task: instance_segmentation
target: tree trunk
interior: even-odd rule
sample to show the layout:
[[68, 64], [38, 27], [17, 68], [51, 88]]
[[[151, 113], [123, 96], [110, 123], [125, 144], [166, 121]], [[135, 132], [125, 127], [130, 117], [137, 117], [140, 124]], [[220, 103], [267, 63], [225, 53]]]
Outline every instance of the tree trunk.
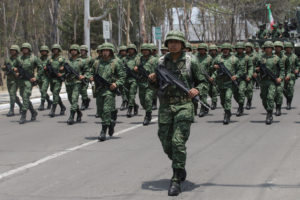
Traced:
[[53, 14], [52, 31], [51, 38], [52, 44], [57, 43], [59, 43], [58, 38], [58, 8], [59, 0], [53, 0]]
[[139, 0], [139, 7], [140, 23], [140, 33], [141, 41], [144, 43], [148, 42], [147, 33], [146, 35], [145, 21], [145, 17], [144, 4], [144, 0]]
[[130, 21], [131, 9], [130, 0], [128, 0], [127, 9], [127, 23], [126, 38], [126, 44], [129, 45], [131, 43], [130, 38]]

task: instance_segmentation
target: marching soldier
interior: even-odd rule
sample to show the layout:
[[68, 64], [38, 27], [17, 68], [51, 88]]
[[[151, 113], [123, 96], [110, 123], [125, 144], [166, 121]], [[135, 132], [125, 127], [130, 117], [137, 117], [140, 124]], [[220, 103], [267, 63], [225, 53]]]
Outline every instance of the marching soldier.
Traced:
[[[218, 93], [217, 85], [215, 84], [209, 84], [209, 95], [211, 98], [212, 102], [211, 106], [211, 110], [215, 110], [217, 105]], [[209, 46], [209, 55], [211, 56], [212, 60], [211, 65], [209, 69], [209, 74], [212, 78], [214, 71], [213, 64], [217, 58], [218, 56], [217, 50], [217, 46], [213, 44]]]
[[[99, 106], [100, 104], [100, 96], [98, 95], [98, 91], [95, 86], [95, 83], [92, 87], [93, 93], [93, 98], [96, 98], [96, 111], [95, 118], [100, 118], [100, 114], [101, 110]], [[98, 45], [97, 48], [97, 53], [98, 55], [96, 59], [95, 57], [95, 60], [91, 69], [91, 72], [95, 71], [98, 67], [100, 60], [102, 57], [101, 45]]]
[[[120, 109], [121, 111], [127, 109], [128, 107], [128, 94], [129, 96], [126, 86], [126, 84], [121, 87], [123, 88], [120, 88], [122, 94], [121, 95], [122, 99], [122, 103], [120, 107]], [[119, 49], [118, 58], [123, 61], [126, 58], [127, 54], [127, 47], [124, 45], [120, 46]]]
[[162, 56], [166, 55], [168, 52], [168, 48], [167, 48], [163, 45], [162, 44], [161, 51]]
[[[14, 111], [15, 103], [17, 103], [21, 113], [22, 107], [22, 103], [21, 103], [19, 98], [17, 95], [17, 91], [19, 87], [19, 81], [15, 76], [15, 74], [13, 70], [16, 66], [18, 63], [17, 58], [18, 60], [18, 54], [20, 53], [20, 49], [18, 45], [12, 45], [10, 48], [10, 57], [5, 60], [4, 66], [2, 66], [2, 69], [5, 73], [7, 77], [7, 88], [9, 93], [10, 99], [10, 108], [8, 114], [7, 112], [7, 117], [15, 116], [14, 115]], [[7, 68], [9, 64], [12, 69]]]

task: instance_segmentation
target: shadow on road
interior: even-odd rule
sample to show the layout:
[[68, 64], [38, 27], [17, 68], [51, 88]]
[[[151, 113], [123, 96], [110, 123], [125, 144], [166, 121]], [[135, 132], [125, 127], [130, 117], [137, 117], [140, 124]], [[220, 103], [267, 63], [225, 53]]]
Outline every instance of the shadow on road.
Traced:
[[[141, 187], [144, 190], [161, 191], [167, 191], [169, 187], [170, 183], [170, 180], [168, 179], [162, 179], [160, 180], [153, 181], [149, 181], [143, 182], [143, 183]], [[199, 185], [201, 184], [196, 184], [191, 182], [187, 180], [182, 184], [182, 191], [191, 191], [201, 186]]]
[[[257, 121], [259, 120], [251, 120], [250, 123], [256, 123], [265, 124], [265, 120]], [[271, 123], [278, 123], [281, 121], [274, 121]]]
[[[223, 125], [223, 120], [215, 120], [211, 121], [205, 121], [208, 123], [222, 123]], [[239, 121], [234, 120], [231, 120], [229, 124], [238, 122]]]
[[300, 184], [295, 185], [283, 184], [264, 183], [260, 184], [226, 184], [208, 183], [202, 183], [204, 184], [200, 184], [200, 186], [209, 187], [229, 187], [246, 188], [298, 188], [296, 189], [300, 188]]

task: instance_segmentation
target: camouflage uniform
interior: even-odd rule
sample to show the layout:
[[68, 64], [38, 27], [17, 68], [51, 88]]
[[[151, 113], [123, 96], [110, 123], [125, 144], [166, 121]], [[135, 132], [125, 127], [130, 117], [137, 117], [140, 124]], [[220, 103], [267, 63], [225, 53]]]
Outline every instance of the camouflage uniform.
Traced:
[[[284, 94], [287, 100], [287, 110], [289, 110], [291, 109], [291, 105], [293, 98], [294, 92], [294, 88], [296, 80], [298, 75], [297, 71], [299, 72], [300, 63], [299, 59], [297, 55], [293, 53], [289, 54], [286, 51], [285, 56], [286, 54], [288, 61], [289, 59], [290, 69], [291, 71], [290, 80], [285, 82], [284, 88], [287, 90], [284, 93]], [[294, 48], [293, 44], [290, 42], [285, 42], [284, 44], [284, 48]]]
[[[96, 113], [95, 117], [98, 118], [100, 118], [101, 112], [100, 114], [101, 110], [100, 107], [97, 105], [100, 105], [100, 96], [97, 94], [99, 93], [96, 89], [95, 85], [92, 86], [93, 94], [93, 98], [96, 98]], [[98, 57], [95, 60], [91, 69], [91, 73], [95, 70], [94, 68], [99, 66], [96, 66], [95, 62], [98, 63], [99, 63], [100, 60], [102, 56], [101, 55], [101, 45], [98, 45], [97, 48]]]
[[273, 30], [271, 30], [270, 35], [272, 39], [276, 39], [280, 37], [281, 33], [280, 32], [277, 28], [277, 26], [275, 23], [273, 26]]
[[[216, 109], [217, 102], [218, 98], [218, 91], [217, 84], [213, 85], [214, 84], [209, 84], [209, 96], [211, 97], [212, 103], [211, 108], [212, 110]], [[218, 58], [218, 54], [214, 55], [212, 55], [212, 51], [215, 50], [217, 53], [217, 49], [218, 50], [216, 45], [210, 45], [209, 47], [209, 51], [210, 55], [212, 58], [211, 67], [210, 65], [209, 74], [212, 78], [214, 71], [213, 64], [216, 60]]]
[[261, 25], [258, 27], [260, 27], [259, 31], [256, 33], [256, 37], [259, 39], [264, 39], [268, 36], [268, 32], [267, 29], [264, 28], [265, 25]]
[[[267, 76], [261, 72], [260, 74], [261, 78], [260, 85], [261, 90], [260, 94], [261, 100], [262, 98], [263, 105], [267, 112], [266, 124], [271, 124], [273, 119], [272, 114], [273, 116], [274, 102], [276, 90], [276, 86], [274, 82]], [[284, 77], [284, 67], [281, 59], [277, 56], [273, 54], [270, 56], [265, 55], [267, 54], [263, 54], [260, 60], [261, 63], [267, 65], [265, 66], [280, 78], [283, 79]], [[270, 41], [268, 41], [264, 43], [263, 48], [270, 48], [274, 49], [274, 44]]]
[[12, 68], [16, 67], [17, 63], [18, 55], [20, 51], [20, 49], [18, 45], [12, 45], [10, 48], [10, 50], [12, 50], [16, 51], [17, 55], [15, 57], [11, 56], [5, 60], [5, 64], [2, 68], [2, 69], [5, 73], [7, 77], [7, 87], [10, 98], [10, 109], [8, 113], [7, 112], [7, 117], [15, 116], [14, 115], [14, 111], [15, 103], [17, 103], [19, 107], [19, 108], [21, 112], [21, 109], [22, 105], [18, 96], [17, 95], [17, 91], [19, 87], [19, 80], [15, 77], [15, 73], [12, 71], [9, 72], [5, 65], [9, 64]]
[[[123, 64], [121, 60], [113, 55], [114, 49], [113, 44], [109, 43], [105, 43], [101, 45], [100, 51], [107, 50], [111, 50], [111, 56], [109, 60], [105, 60], [104, 58], [99, 58], [101, 59], [95, 61], [91, 71], [93, 77], [97, 74], [103, 78], [110, 83], [115, 83], [119, 89], [125, 83], [125, 74]], [[109, 135], [112, 136], [114, 132], [114, 127], [116, 122], [117, 116], [117, 111], [115, 105], [115, 92], [104, 86], [100, 86], [100, 88], [98, 88], [97, 95], [99, 98], [98, 102], [99, 113], [102, 120], [102, 129], [100, 135], [98, 139], [101, 141], [106, 141], [106, 132], [109, 127]]]
[[[121, 95], [122, 99], [122, 103], [120, 109], [120, 110], [124, 110], [128, 108], [129, 95], [127, 86], [125, 83], [120, 89], [122, 94]], [[118, 58], [123, 62], [127, 55], [121, 55], [121, 51], [127, 51], [127, 47], [124, 45], [123, 45], [119, 47], [119, 51]]]
[[[41, 111], [44, 110], [44, 105], [46, 99], [48, 104], [47, 109], [50, 109], [52, 104], [52, 101], [51, 101], [47, 92], [49, 87], [49, 78], [45, 72], [44, 68], [48, 62], [49, 60], [48, 54], [46, 55], [41, 55], [40, 60], [40, 62], [42, 66], [40, 69], [36, 69], [38, 70], [37, 76], [37, 80], [41, 95], [41, 103], [38, 109], [39, 110]], [[49, 53], [49, 49], [48, 46], [44, 46], [46, 45], [42, 46], [41, 45], [40, 52], [45, 51]]]
[[[152, 53], [153, 58], [157, 61], [154, 61], [157, 63], [159, 58], [158, 51], [158, 49], [156, 45], [152, 43], [149, 45], [151, 45]], [[157, 110], [157, 95], [156, 91], [153, 91], [153, 96], [152, 94], [153, 99], [152, 106], [152, 110]]]

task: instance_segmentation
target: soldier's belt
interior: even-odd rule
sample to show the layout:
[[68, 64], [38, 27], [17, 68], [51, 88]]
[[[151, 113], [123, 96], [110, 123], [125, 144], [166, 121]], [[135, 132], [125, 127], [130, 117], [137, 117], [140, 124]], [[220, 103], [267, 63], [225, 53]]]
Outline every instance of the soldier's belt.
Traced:
[[186, 97], [170, 97], [168, 98], [161, 98], [160, 101], [161, 104], [171, 104], [184, 103], [188, 103], [193, 101], [190, 98]]

